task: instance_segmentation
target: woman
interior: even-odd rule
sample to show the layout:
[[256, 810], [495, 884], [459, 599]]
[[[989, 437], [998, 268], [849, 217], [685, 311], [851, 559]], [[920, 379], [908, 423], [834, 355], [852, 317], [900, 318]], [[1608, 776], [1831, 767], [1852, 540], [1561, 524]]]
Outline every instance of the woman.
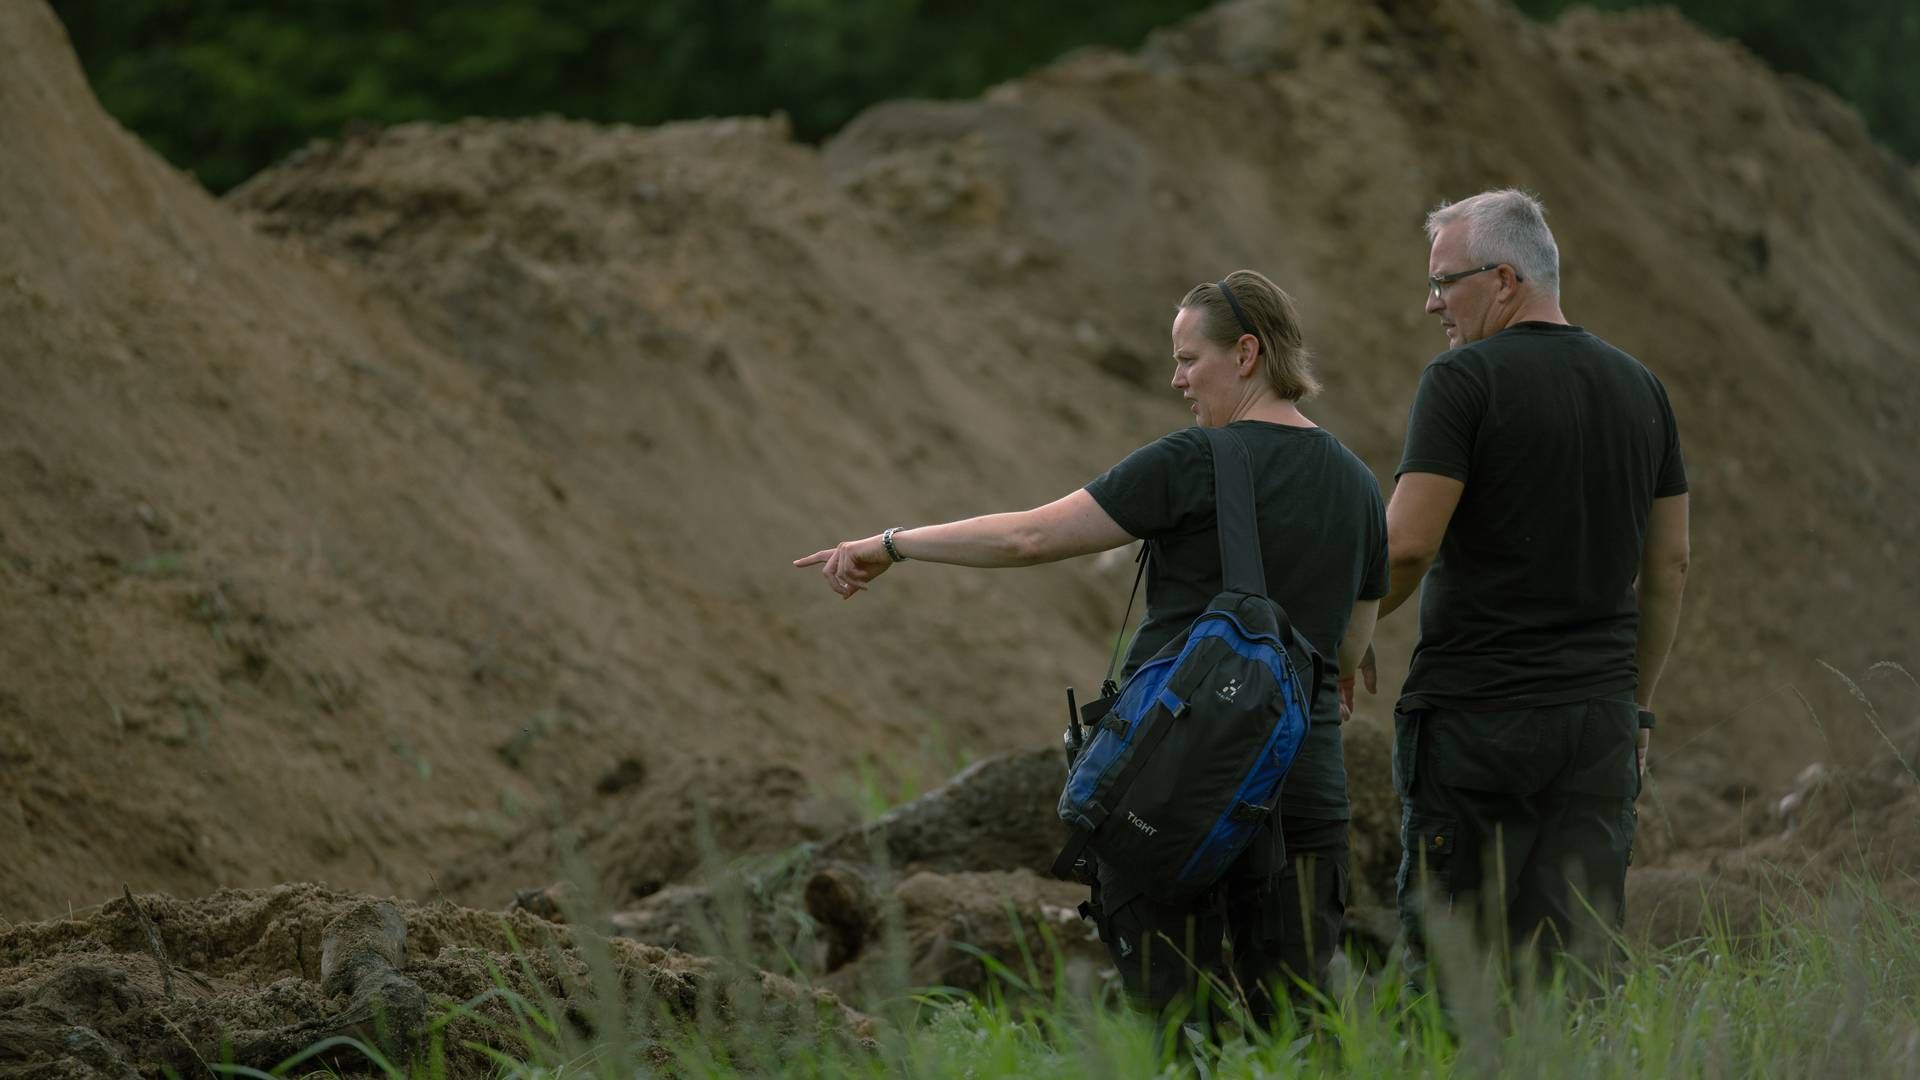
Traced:
[[[1301, 412], [1298, 404], [1319, 390], [1291, 298], [1261, 274], [1244, 269], [1193, 288], [1179, 304], [1172, 328], [1173, 388], [1183, 394], [1200, 427], [1233, 426], [1252, 459], [1263, 560], [1269, 593], [1322, 655], [1338, 657], [1338, 687], [1330, 669], [1314, 692], [1313, 726], [1285, 782], [1280, 827], [1242, 856], [1212, 893], [1188, 904], [1156, 904], [1144, 882], [1128, 881], [1103, 865], [1094, 892], [1096, 920], [1132, 998], [1157, 1010], [1196, 987], [1196, 974], [1219, 968], [1223, 930], [1233, 943], [1234, 975], [1262, 1022], [1273, 1013], [1272, 989], [1292, 974], [1320, 985], [1337, 943], [1347, 894], [1349, 812], [1339, 724], [1351, 702], [1351, 679], [1370, 641], [1378, 603], [1389, 587], [1384, 509], [1375, 478], [1362, 462]], [[1177, 635], [1221, 588], [1210, 444], [1198, 431], [1183, 428], [1134, 452], [1086, 487], [1042, 507], [915, 528], [895, 528], [796, 560], [796, 567], [818, 566], [829, 587], [850, 600], [898, 562], [913, 560], [981, 567], [1008, 567], [1050, 562], [1146, 540], [1153, 544], [1147, 572], [1147, 611], [1123, 669], [1128, 675]]]

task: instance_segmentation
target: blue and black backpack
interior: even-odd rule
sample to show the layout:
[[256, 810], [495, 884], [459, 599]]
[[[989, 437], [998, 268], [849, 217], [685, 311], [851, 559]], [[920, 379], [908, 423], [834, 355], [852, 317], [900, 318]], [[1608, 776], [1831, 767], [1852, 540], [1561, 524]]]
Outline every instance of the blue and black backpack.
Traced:
[[[1213, 885], [1275, 814], [1284, 778], [1307, 735], [1312, 701], [1324, 661], [1266, 592], [1249, 457], [1237, 435], [1223, 428], [1203, 428], [1212, 450], [1223, 589], [1187, 629], [1134, 671], [1117, 690], [1109, 679], [1102, 700], [1070, 715], [1072, 761], [1057, 812], [1072, 834], [1052, 869], [1057, 876], [1070, 877], [1088, 853], [1136, 880], [1156, 883], [1150, 892], [1163, 902], [1190, 898]], [[1302, 682], [1294, 658], [1313, 666], [1312, 682]], [[1092, 726], [1090, 738], [1077, 738], [1082, 713]]]

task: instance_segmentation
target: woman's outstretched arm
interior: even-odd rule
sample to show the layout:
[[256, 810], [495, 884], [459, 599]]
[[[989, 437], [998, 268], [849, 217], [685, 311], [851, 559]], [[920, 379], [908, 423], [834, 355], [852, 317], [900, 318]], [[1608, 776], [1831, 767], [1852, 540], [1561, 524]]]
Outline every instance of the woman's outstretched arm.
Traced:
[[[891, 534], [894, 551], [904, 559], [989, 568], [1036, 565], [1119, 547], [1136, 539], [1119, 526], [1084, 488], [1051, 503], [1030, 510], [986, 515], [935, 525], [898, 529]], [[795, 567], [820, 566], [824, 580], [844, 598], [851, 598], [893, 564], [879, 534], [848, 541], [794, 561]]]

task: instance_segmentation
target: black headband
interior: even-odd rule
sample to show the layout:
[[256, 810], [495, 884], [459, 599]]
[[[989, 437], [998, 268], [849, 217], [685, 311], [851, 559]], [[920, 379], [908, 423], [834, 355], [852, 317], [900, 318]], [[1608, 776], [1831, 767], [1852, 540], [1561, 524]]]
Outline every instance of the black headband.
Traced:
[[1241, 328], [1245, 334], [1259, 338], [1258, 333], [1253, 329], [1240, 304], [1223, 279], [1215, 284], [1228, 302]]

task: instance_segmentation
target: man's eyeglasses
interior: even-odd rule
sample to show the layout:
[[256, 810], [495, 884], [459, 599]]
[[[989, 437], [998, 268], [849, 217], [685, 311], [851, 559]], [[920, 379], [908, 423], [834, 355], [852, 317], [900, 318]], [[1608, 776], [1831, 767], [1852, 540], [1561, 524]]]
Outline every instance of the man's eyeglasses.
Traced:
[[[1430, 297], [1434, 300], [1439, 300], [1443, 287], [1461, 279], [1499, 267], [1502, 263], [1495, 262], [1473, 268], [1428, 278]], [[1521, 280], [1516, 272], [1515, 281]]]

